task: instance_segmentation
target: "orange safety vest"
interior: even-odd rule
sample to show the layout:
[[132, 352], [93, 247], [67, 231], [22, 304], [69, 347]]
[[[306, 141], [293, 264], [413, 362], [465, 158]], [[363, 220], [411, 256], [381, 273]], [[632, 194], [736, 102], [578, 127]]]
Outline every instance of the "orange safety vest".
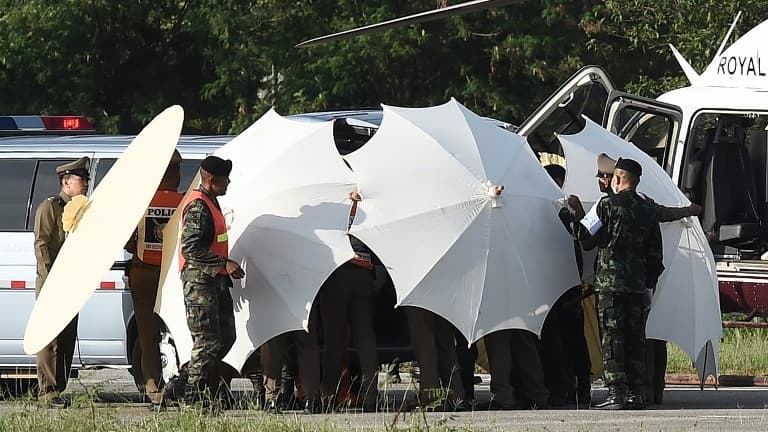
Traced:
[[168, 190], [158, 190], [153, 197], [147, 210], [143, 218], [140, 220], [138, 228], [138, 237], [136, 246], [138, 259], [147, 264], [154, 265], [161, 265], [162, 257], [162, 241], [163, 243], [162, 231], [168, 222], [184, 196], [176, 191]]
[[[213, 217], [214, 223], [214, 229], [215, 233], [213, 241], [209, 249], [213, 254], [228, 258], [228, 240], [226, 220], [218, 206], [203, 192], [196, 190], [191, 192], [182, 207], [183, 211], [189, 204], [198, 199], [202, 200], [207, 206]], [[178, 257], [179, 259], [179, 270], [183, 271], [186, 261], [181, 252], [181, 247], [179, 247]], [[227, 275], [226, 266], [219, 270], [219, 275]], [[182, 219], [182, 227], [184, 222]]]

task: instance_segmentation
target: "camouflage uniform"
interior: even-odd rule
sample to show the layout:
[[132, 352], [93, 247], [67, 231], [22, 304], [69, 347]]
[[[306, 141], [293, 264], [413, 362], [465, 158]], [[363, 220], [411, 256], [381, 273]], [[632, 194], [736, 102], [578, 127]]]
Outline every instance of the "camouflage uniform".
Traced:
[[[194, 392], [203, 391], [208, 387], [215, 391], [219, 388], [221, 376], [220, 364], [222, 359], [234, 344], [235, 334], [233, 303], [229, 289], [232, 285], [230, 276], [217, 274], [226, 264], [226, 258], [211, 253], [210, 248], [215, 236], [213, 216], [204, 202], [198, 199], [189, 204], [184, 210], [181, 234], [181, 252], [187, 263], [181, 273], [188, 325], [193, 339], [193, 346], [188, 371], [187, 389]], [[208, 194], [210, 199], [218, 206], [218, 202], [215, 197]]]
[[603, 225], [596, 235], [599, 248], [595, 281], [595, 287], [599, 295], [598, 307], [600, 314], [605, 381], [608, 386], [629, 384], [632, 391], [641, 391], [644, 374], [644, 338], [643, 317], [646, 289], [655, 285], [659, 276], [663, 270], [661, 234], [655, 208], [633, 190], [626, 190], [619, 193], [606, 196], [598, 203], [597, 214]]

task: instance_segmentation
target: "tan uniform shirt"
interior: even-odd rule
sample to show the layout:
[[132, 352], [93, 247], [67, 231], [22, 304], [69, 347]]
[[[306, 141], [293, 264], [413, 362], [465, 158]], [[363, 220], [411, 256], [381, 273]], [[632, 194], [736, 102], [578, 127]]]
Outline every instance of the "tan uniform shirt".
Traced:
[[63, 229], [62, 216], [65, 205], [72, 198], [62, 192], [57, 196], [52, 196], [43, 201], [38, 207], [35, 214], [34, 232], [35, 236], [34, 246], [37, 263], [37, 270], [36, 293], [39, 293], [42, 286], [45, 281], [52, 266], [65, 240], [65, 233]]

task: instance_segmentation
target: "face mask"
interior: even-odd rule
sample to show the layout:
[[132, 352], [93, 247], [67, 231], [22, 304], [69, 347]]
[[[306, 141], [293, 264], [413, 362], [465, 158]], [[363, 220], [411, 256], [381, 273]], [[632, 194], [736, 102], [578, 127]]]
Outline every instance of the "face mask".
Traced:
[[616, 184], [615, 177], [614, 177], [611, 182], [610, 187], [613, 194], [618, 194], [617, 186]]

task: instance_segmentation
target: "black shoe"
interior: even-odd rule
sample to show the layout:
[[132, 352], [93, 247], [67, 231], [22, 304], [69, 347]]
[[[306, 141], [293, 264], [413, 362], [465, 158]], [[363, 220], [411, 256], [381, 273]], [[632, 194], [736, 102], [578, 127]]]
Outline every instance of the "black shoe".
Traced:
[[478, 385], [482, 384], [482, 377], [477, 375], [474, 375], [473, 379], [473, 383], [474, 385]]
[[631, 392], [626, 396], [625, 407], [634, 410], [641, 410], [646, 408], [645, 398], [644, 398], [642, 393], [635, 394]]
[[270, 399], [265, 402], [264, 411], [268, 413], [277, 414], [278, 414], [282, 411], [276, 399]]
[[163, 393], [162, 400], [164, 405], [170, 402], [178, 402], [184, 397], [184, 393], [186, 389], [186, 385], [189, 377], [184, 373], [180, 373], [180, 375], [172, 377], [169, 382], [163, 389]]
[[606, 410], [621, 410], [625, 408], [626, 399], [625, 398], [626, 392], [624, 387], [620, 386], [609, 386], [607, 399], [603, 402], [594, 406], [595, 409]]
[[316, 398], [307, 399], [304, 405], [304, 410], [303, 410], [305, 414], [319, 414], [323, 412], [323, 408], [320, 400]]
[[40, 403], [41, 407], [51, 409], [65, 409], [70, 406], [70, 402], [66, 399], [65, 399], [60, 396], [56, 395], [57, 396], [47, 396], [49, 397], [41, 396]]
[[251, 396], [247, 401], [250, 402], [246, 408], [247, 409], [251, 408], [259, 410], [263, 410], [266, 404], [265, 393], [263, 392], [257, 392]]

